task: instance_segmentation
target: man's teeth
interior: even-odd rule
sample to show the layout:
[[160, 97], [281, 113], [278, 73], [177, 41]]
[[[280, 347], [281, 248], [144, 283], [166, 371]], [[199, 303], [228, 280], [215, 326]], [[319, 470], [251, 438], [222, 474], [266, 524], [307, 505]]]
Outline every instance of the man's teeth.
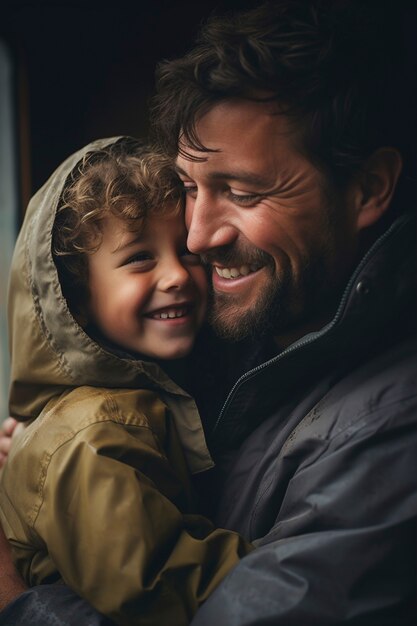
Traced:
[[177, 309], [169, 310], [162, 312], [155, 313], [152, 318], [159, 319], [171, 319], [183, 317], [187, 312], [188, 311], [185, 308], [181, 309]]
[[221, 268], [215, 265], [215, 270], [220, 277], [228, 279], [232, 279], [247, 275], [260, 269], [259, 266], [253, 265], [243, 265], [238, 268], [233, 267], [229, 268]]

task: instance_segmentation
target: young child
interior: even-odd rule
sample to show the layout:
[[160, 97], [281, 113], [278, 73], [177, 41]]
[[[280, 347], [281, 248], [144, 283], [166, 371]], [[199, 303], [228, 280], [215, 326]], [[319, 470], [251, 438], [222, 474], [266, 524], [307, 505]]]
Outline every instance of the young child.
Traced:
[[194, 515], [188, 471], [198, 473], [212, 466], [196, 405], [191, 397], [159, 367], [158, 361], [181, 359], [189, 353], [204, 317], [207, 285], [205, 271], [198, 258], [187, 250], [181, 195], [176, 177], [165, 158], [139, 142], [127, 137], [95, 141], [66, 160], [31, 201], [15, 248], [10, 285], [10, 330], [12, 353], [11, 413], [20, 420], [32, 422], [15, 439], [3, 472], [0, 493], [0, 521], [13, 548], [17, 566], [29, 586], [62, 581], [119, 624], [185, 625], [223, 577], [250, 548], [236, 533], [216, 529], [202, 516]]

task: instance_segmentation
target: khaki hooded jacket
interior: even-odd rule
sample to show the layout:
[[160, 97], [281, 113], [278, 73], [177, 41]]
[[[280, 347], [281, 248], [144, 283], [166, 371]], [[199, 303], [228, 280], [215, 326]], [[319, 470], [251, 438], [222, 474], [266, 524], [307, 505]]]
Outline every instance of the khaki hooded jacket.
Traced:
[[51, 238], [56, 209], [67, 176], [85, 154], [115, 142], [117, 138], [96, 141], [67, 159], [31, 200], [17, 243], [12, 264], [9, 306], [11, 357], [10, 414], [31, 423], [17, 439], [2, 475], [0, 491], [0, 520], [14, 551], [17, 567], [29, 586], [61, 580], [119, 624], [186, 625], [198, 608], [249, 547], [236, 533], [214, 529], [207, 519], [193, 514], [188, 472], [197, 473], [213, 466], [205, 441], [201, 421], [194, 401], [155, 364], [117, 355], [94, 342], [74, 320], [63, 297], [51, 250]]

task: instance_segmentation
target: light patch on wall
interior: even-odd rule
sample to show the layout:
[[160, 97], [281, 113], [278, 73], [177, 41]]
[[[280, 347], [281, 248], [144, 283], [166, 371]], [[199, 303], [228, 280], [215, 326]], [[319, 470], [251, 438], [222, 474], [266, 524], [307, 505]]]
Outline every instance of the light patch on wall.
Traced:
[[0, 40], [0, 422], [8, 415], [9, 359], [7, 333], [7, 289], [9, 269], [16, 236], [16, 217], [18, 208], [17, 189], [17, 174], [16, 170], [17, 156], [17, 142], [15, 130], [15, 116], [16, 106], [13, 87], [13, 63], [7, 47]]

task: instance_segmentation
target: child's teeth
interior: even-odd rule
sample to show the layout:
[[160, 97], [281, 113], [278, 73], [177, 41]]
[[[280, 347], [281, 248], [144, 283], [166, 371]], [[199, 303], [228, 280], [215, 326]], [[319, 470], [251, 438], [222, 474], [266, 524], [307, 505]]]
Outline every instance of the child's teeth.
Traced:
[[186, 312], [185, 309], [180, 309], [176, 310], [171, 310], [157, 314], [154, 316], [158, 319], [171, 319], [178, 318], [184, 316]]

